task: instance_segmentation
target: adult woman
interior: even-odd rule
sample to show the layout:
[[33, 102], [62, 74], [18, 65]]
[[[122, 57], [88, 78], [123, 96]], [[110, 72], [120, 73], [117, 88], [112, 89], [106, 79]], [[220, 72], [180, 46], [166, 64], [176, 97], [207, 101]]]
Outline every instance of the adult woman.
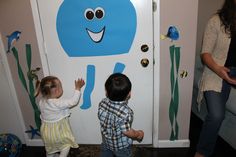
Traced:
[[200, 84], [200, 92], [198, 98], [199, 105], [202, 99], [203, 95], [206, 101], [208, 112], [204, 122], [197, 147], [197, 151], [194, 157], [206, 157], [211, 155], [214, 149], [215, 144], [218, 136], [218, 132], [222, 123], [224, 119], [225, 111], [225, 107], [232, 85], [236, 85], [236, 79], [232, 79], [234, 78], [229, 75], [236, 72], [235, 68], [236, 66], [236, 0], [225, 0], [222, 8], [214, 15], [210, 19], [207, 24], [204, 35], [203, 41], [201, 58], [204, 65], [205, 65], [204, 70]]

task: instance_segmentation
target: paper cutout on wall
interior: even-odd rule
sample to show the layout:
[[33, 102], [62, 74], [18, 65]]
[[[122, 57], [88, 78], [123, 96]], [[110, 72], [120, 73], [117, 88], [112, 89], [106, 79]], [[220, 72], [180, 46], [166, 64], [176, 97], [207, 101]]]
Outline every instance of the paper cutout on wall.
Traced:
[[179, 128], [179, 127], [177, 119], [178, 110], [179, 102], [179, 92], [178, 77], [179, 73], [180, 55], [180, 47], [175, 47], [177, 46], [173, 45], [169, 47], [171, 63], [170, 77], [171, 89], [171, 99], [169, 107], [169, 118], [171, 125], [171, 131], [170, 140], [178, 140]]
[[168, 29], [168, 31], [166, 35], [161, 35], [161, 39], [163, 40], [167, 38], [171, 39], [171, 41], [176, 40], [180, 39], [179, 38], [179, 32], [176, 26], [170, 26]]
[[56, 22], [57, 31], [60, 42], [66, 54], [71, 57], [92, 56], [99, 56], [114, 55], [128, 53], [133, 41], [136, 32], [137, 22], [136, 12], [134, 7], [130, 0], [118, 0], [120, 1], [102, 0], [97, 1], [91, 0], [64, 0], [61, 5], [58, 11]]
[[13, 42], [19, 40], [19, 39], [21, 32], [19, 31], [13, 31], [15, 32], [11, 33], [11, 35], [7, 35], [8, 43], [8, 47], [7, 52], [10, 52], [11, 47], [13, 44]]
[[[84, 1], [80, 0], [64, 0], [61, 5], [59, 9], [57, 14], [56, 25], [57, 32], [60, 43], [66, 54], [70, 57], [94, 57], [99, 56], [118, 55], [128, 53], [132, 45], [135, 36], [137, 24], [137, 17], [135, 8], [130, 0], [121, 0], [117, 1], [105, 0], [101, 0], [97, 1], [89, 0]], [[84, 94], [83, 99], [83, 103], [80, 108], [83, 109], [89, 109], [91, 106], [91, 94], [94, 88], [95, 78], [95, 65], [87, 65], [87, 74], [86, 85]], [[123, 72], [125, 65], [122, 63], [117, 62], [114, 68], [114, 72]]]
[[38, 78], [37, 72], [41, 70], [40, 69], [38, 66], [36, 69], [32, 69], [29, 71], [27, 73], [28, 78], [33, 79], [31, 80], [36, 80], [37, 82]]
[[93, 65], [88, 65], [87, 68], [87, 80], [83, 96], [83, 104], [79, 107], [82, 109], [87, 109], [91, 107], [91, 95], [94, 88], [95, 80], [95, 66]]
[[118, 62], [118, 64], [117, 62], [113, 71], [113, 73], [122, 73], [123, 72], [125, 68], [125, 64], [121, 63]]
[[181, 79], [182, 78], [186, 78], [188, 76], [188, 72], [185, 70], [183, 70], [180, 74]]
[[26, 130], [25, 133], [31, 133], [31, 139], [33, 139], [36, 135], [41, 136], [39, 132], [39, 129], [35, 128], [34, 127], [30, 125], [30, 130]]
[[26, 57], [28, 69], [26, 69], [27, 71], [28, 86], [27, 83], [26, 78], [24, 74], [23, 70], [21, 66], [18, 54], [18, 50], [14, 47], [11, 49], [13, 54], [16, 61], [18, 73], [19, 78], [24, 88], [28, 94], [28, 96], [34, 111], [34, 117], [37, 128], [39, 129], [41, 125], [40, 112], [40, 111], [37, 104], [36, 105], [36, 100], [34, 94], [35, 92], [34, 81], [37, 81], [38, 78], [37, 73], [40, 69], [41, 68], [32, 69], [31, 67], [31, 63], [32, 59], [31, 58], [32, 54], [31, 49], [31, 45], [29, 44], [27, 44], [25, 45], [26, 49]]

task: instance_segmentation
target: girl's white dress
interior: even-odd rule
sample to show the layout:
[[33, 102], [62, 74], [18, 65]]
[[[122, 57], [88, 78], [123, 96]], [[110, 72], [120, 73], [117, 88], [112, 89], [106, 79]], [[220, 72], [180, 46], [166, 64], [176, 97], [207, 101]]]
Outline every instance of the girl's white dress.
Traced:
[[70, 111], [70, 107], [77, 105], [80, 99], [81, 93], [77, 90], [75, 90], [73, 97], [70, 99], [41, 99], [39, 103], [39, 107], [41, 112], [40, 118], [41, 116], [42, 124], [40, 130], [43, 141], [44, 142], [47, 154], [50, 154], [54, 153], [59, 152], [67, 147], [78, 148], [78, 144], [77, 144], [74, 136], [73, 135], [69, 122], [69, 118], [68, 118], [70, 114], [69, 109]]

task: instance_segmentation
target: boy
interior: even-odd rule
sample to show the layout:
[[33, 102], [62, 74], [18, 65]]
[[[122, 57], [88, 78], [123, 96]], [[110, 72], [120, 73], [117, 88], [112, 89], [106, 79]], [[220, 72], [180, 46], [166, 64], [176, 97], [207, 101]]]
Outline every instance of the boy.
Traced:
[[142, 141], [144, 134], [143, 130], [135, 130], [131, 128], [133, 120], [133, 113], [132, 109], [128, 105], [128, 100], [131, 95], [131, 89], [132, 85], [129, 79], [126, 75], [120, 73], [116, 73], [109, 76], [105, 83], [105, 87], [106, 93], [107, 98], [104, 98], [99, 104], [98, 113], [98, 117], [100, 121], [102, 140], [101, 152], [100, 157], [113, 157], [114, 154], [117, 157], [132, 157], [132, 152], [131, 147], [133, 140]]

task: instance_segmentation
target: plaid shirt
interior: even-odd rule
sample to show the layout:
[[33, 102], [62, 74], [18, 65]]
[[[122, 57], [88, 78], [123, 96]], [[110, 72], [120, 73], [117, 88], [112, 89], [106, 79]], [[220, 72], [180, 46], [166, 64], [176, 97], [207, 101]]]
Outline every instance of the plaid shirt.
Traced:
[[103, 141], [103, 142], [107, 147], [108, 149], [113, 150], [117, 150], [125, 148], [131, 145], [132, 143], [132, 139], [124, 135], [122, 132], [125, 132], [131, 129], [131, 127], [133, 120], [133, 112], [131, 108], [127, 105], [127, 101], [123, 101], [119, 102], [109, 100], [108, 98], [104, 98], [100, 103], [99, 105], [98, 112], [98, 117], [100, 121], [101, 130]]

